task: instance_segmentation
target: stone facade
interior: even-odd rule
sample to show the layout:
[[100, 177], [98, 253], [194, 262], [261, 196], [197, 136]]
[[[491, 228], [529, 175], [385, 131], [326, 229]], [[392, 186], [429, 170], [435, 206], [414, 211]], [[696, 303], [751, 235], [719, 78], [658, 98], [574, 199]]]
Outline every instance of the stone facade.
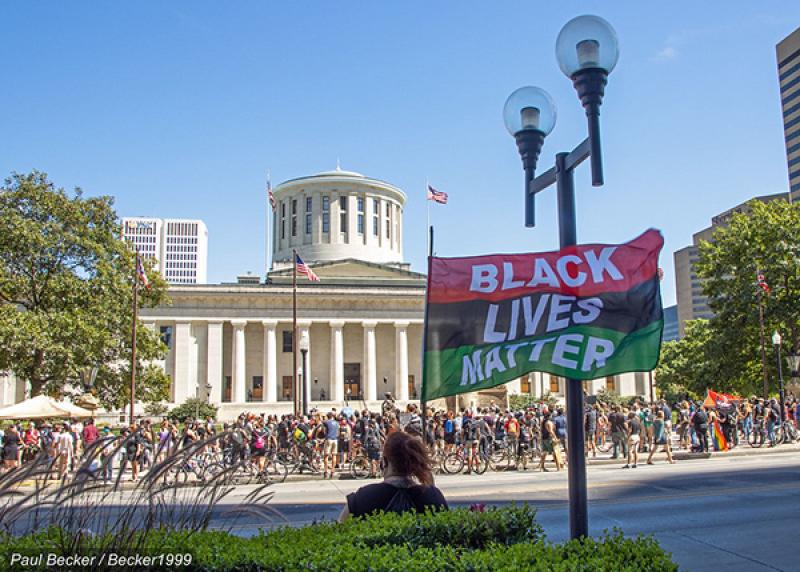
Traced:
[[[354, 261], [343, 261], [315, 267], [322, 282], [311, 283], [301, 276], [297, 290], [298, 339], [307, 334], [309, 339], [306, 368], [311, 400], [316, 407], [341, 406], [350, 401], [356, 407], [377, 405], [387, 391], [403, 402], [416, 398], [420, 390], [425, 281], [421, 274]], [[231, 284], [200, 286], [174, 286], [169, 289], [172, 305], [140, 312], [145, 326], [158, 329], [169, 346], [169, 354], [162, 364], [173, 381], [171, 401], [177, 404], [194, 395], [220, 404], [225, 418], [243, 411], [286, 412], [293, 408], [292, 295], [290, 270], [272, 273], [268, 284], [251, 285]]]

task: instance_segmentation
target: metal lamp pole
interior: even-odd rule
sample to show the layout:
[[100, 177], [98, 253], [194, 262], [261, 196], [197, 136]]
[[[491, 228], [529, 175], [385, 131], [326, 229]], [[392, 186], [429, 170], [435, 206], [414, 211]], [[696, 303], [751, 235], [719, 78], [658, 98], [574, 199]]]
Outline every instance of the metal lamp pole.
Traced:
[[784, 385], [782, 373], [782, 368], [781, 349], [780, 347], [782, 339], [780, 333], [776, 330], [773, 334], [772, 339], [776, 352], [778, 371], [779, 394], [781, 418], [779, 427], [782, 427], [785, 417], [784, 404], [785, 398]]
[[[534, 196], [555, 183], [557, 194], [560, 248], [577, 245], [574, 178], [574, 169], [586, 159], [591, 157], [592, 186], [603, 186], [603, 177], [599, 122], [599, 112], [608, 75], [613, 70], [618, 58], [618, 44], [615, 32], [608, 22], [596, 16], [580, 16], [567, 23], [559, 34], [556, 44], [557, 59], [563, 72], [571, 79], [586, 112], [589, 136], [570, 152], [559, 152], [555, 158], [555, 167], [534, 178], [537, 161], [546, 136], [554, 127], [556, 115], [554, 103], [547, 93], [536, 87], [523, 87], [512, 93], [504, 106], [504, 117], [507, 129], [515, 137], [525, 172], [525, 226], [535, 227]], [[584, 398], [581, 380], [566, 379], [567, 431], [571, 445], [568, 451], [569, 518], [572, 538], [588, 537], [588, 499], [584, 450]]]
[[307, 357], [310, 345], [309, 335], [306, 330], [303, 330], [299, 339], [299, 348], [301, 353], [302, 365], [301, 363], [302, 383], [301, 395], [302, 403], [302, 412], [304, 416], [308, 416], [309, 412], [310, 392], [310, 386], [307, 373]]

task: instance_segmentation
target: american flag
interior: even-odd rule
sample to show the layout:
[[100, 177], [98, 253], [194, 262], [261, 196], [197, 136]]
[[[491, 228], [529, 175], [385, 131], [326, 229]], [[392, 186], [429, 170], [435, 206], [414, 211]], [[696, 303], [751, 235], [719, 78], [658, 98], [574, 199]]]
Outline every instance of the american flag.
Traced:
[[145, 287], [149, 290], [151, 286], [144, 269], [141, 256], [137, 252], [136, 257], [136, 271], [138, 278]]
[[298, 273], [306, 275], [309, 280], [313, 282], [319, 282], [320, 278], [308, 267], [299, 255], [296, 255], [296, 270]]
[[274, 213], [276, 210], [276, 203], [273, 192], [271, 187], [271, 183], [268, 179], [267, 186], [268, 198], [272, 209]]
[[434, 189], [431, 185], [428, 185], [427, 190], [427, 200], [432, 200], [439, 203], [443, 204], [447, 204], [448, 198], [447, 193], [438, 191]]
[[757, 273], [757, 285], [762, 289], [764, 293], [769, 294], [770, 292], [770, 288], [767, 283], [763, 272], [759, 270]]

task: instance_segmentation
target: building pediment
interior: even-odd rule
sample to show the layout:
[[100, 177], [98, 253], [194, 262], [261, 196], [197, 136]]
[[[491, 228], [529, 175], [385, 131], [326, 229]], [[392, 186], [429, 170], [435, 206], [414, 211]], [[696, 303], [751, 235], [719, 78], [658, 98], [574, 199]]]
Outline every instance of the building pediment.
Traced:
[[[322, 282], [340, 283], [345, 282], [398, 281], [425, 281], [426, 275], [411, 271], [407, 267], [398, 265], [373, 263], [355, 259], [344, 259], [309, 264], [310, 268], [319, 276]], [[290, 265], [289, 267], [271, 271], [268, 276], [270, 282], [276, 284], [282, 284], [292, 280], [292, 269]], [[300, 280], [307, 280], [302, 275]]]

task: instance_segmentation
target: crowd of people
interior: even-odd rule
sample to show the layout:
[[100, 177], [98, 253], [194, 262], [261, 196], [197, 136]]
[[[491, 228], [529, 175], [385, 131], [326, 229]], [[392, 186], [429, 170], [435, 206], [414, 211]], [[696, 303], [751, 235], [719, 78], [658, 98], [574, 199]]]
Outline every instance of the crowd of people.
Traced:
[[[114, 433], [108, 426], [98, 430], [93, 421], [55, 424], [12, 424], [1, 435], [4, 470], [11, 470], [43, 451], [52, 460], [53, 478], [63, 478], [76, 468], [86, 450], [93, 450], [99, 479], [111, 483], [115, 474], [135, 482], [143, 470], [178, 450], [221, 433], [225, 437], [209, 447], [226, 450], [228, 460], [253, 462], [260, 471], [271, 458], [293, 459], [301, 472], [321, 473], [323, 478], [332, 478], [348, 468], [356, 457], [363, 460], [368, 476], [377, 476], [383, 471], [382, 454], [385, 442], [394, 432], [408, 434], [425, 444], [435, 465], [453, 457], [464, 460], [456, 469], [471, 473], [484, 471], [489, 459], [503, 459], [506, 467], [527, 467], [526, 460], [543, 471], [564, 469], [570, 444], [564, 408], [539, 402], [517, 410], [503, 409], [493, 402], [486, 407], [454, 411], [428, 410], [424, 419], [415, 403], [400, 409], [388, 393], [379, 411], [332, 410], [327, 412], [312, 411], [309, 415], [262, 415], [242, 413], [235, 422], [219, 426], [212, 418], [176, 423], [166, 420], [155, 424], [146, 419]], [[687, 400], [670, 405], [664, 399], [651, 403], [636, 399], [628, 405], [595, 403], [586, 406], [583, 417], [585, 434], [584, 451], [590, 457], [609, 452], [627, 468], [636, 468], [641, 460], [650, 465], [662, 453], [666, 462], [674, 463], [673, 449], [707, 453], [715, 425], [724, 438], [727, 447], [735, 447], [743, 440], [753, 442], [760, 435], [765, 445], [776, 446], [781, 428], [794, 431], [800, 418], [800, 403], [791, 395], [784, 405], [784, 422], [778, 401], [754, 398], [713, 407]]]

